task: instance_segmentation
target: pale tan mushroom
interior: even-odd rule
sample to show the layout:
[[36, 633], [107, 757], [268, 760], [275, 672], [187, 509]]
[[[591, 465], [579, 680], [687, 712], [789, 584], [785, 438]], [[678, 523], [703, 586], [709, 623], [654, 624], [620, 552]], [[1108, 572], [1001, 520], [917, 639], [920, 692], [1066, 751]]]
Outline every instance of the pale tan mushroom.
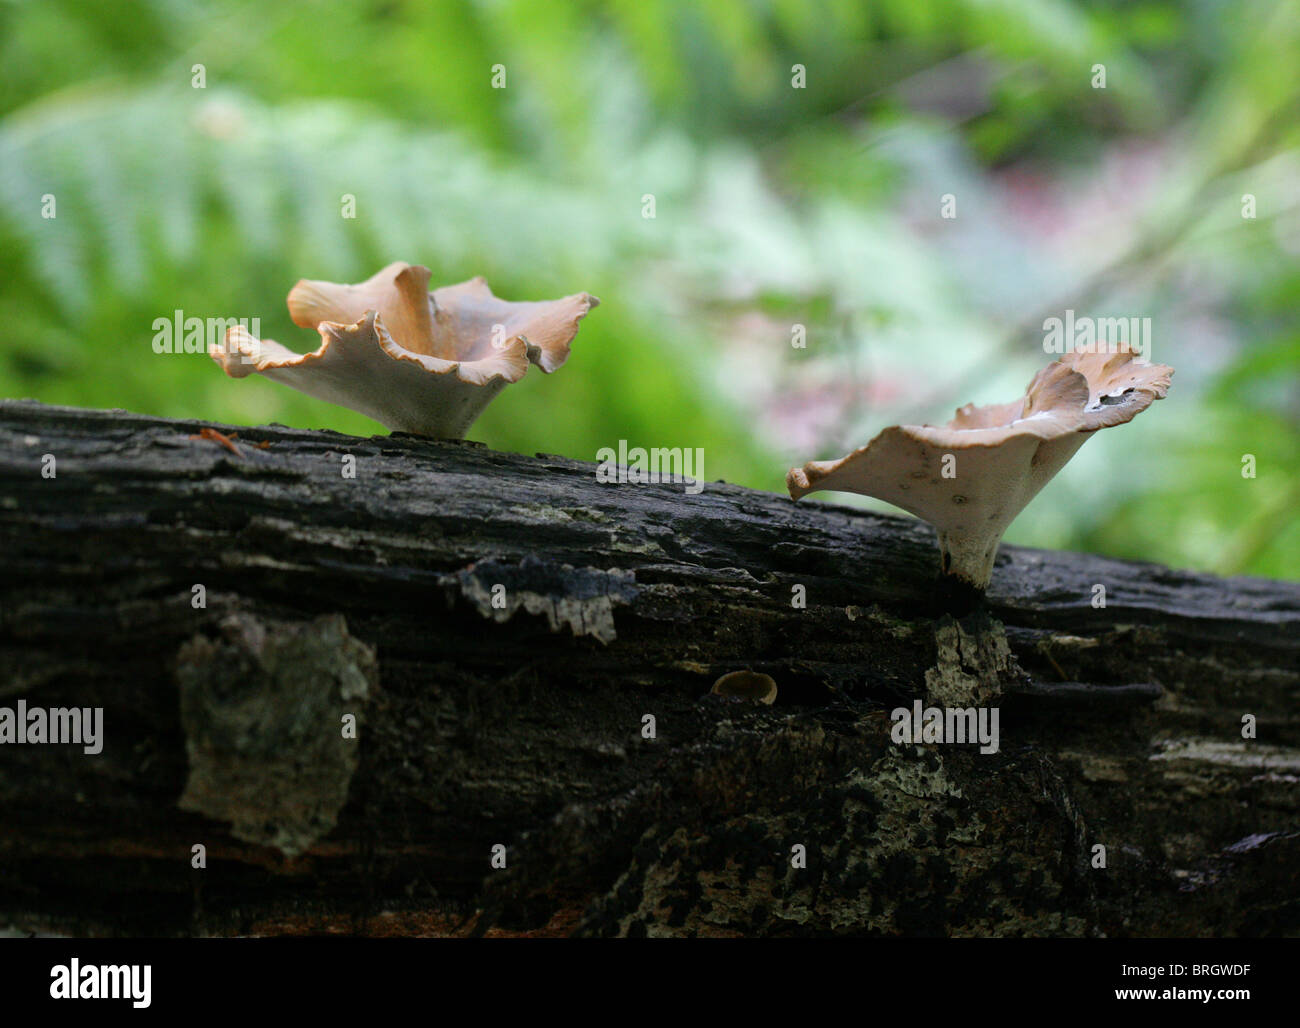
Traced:
[[988, 585], [999, 540], [1015, 517], [1096, 430], [1125, 423], [1167, 393], [1173, 368], [1142, 362], [1126, 345], [1114, 350], [1074, 351], [1036, 374], [1022, 399], [1011, 403], [958, 409], [954, 418], [942, 427], [907, 425], [887, 427], [867, 445], [838, 460], [811, 463], [789, 471], [786, 483], [793, 500], [817, 490], [848, 491], [883, 499], [929, 522], [937, 529], [942, 573], [982, 592]]
[[227, 331], [225, 346], [213, 346], [210, 354], [231, 377], [242, 378], [254, 372], [311, 395], [361, 412], [394, 430], [442, 438], [461, 438], [486, 405], [506, 385], [522, 378], [532, 363], [549, 375], [565, 362], [582, 318], [600, 301], [586, 292], [542, 302], [508, 302], [495, 297], [482, 277], [428, 292], [429, 269], [397, 262], [356, 286], [303, 279], [289, 292], [288, 305], [295, 324], [318, 330], [322, 343], [314, 352], [300, 355], [271, 340], [259, 340], [239, 326]]

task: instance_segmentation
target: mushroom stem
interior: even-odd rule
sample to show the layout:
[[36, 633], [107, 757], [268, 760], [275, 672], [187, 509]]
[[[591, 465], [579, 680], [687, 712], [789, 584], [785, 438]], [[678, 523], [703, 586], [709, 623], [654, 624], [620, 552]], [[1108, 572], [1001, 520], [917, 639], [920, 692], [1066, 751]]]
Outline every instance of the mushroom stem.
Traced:
[[1001, 525], [995, 534], [975, 535], [967, 532], [938, 530], [938, 541], [940, 550], [942, 575], [960, 582], [981, 593], [986, 589], [989, 584], [996, 554], [1003, 529]]

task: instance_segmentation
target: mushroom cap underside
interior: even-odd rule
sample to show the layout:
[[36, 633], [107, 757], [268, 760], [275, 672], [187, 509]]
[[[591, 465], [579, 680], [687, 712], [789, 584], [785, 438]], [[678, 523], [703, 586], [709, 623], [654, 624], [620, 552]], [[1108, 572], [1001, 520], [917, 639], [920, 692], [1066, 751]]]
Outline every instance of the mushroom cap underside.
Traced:
[[492, 361], [469, 366], [406, 352], [392, 342], [375, 312], [370, 312], [354, 325], [320, 324], [321, 346], [310, 354], [296, 354], [272, 340], [259, 340], [237, 326], [228, 332], [226, 346], [211, 353], [231, 377], [244, 377], [255, 372], [308, 395], [358, 411], [394, 430], [442, 438], [459, 438], [503, 386], [520, 379], [529, 365], [521, 344], [504, 351]]
[[1167, 391], [1173, 370], [1165, 366], [1137, 363], [1132, 352], [1124, 349], [1114, 353], [1075, 351], [1037, 373], [1019, 401], [977, 407], [967, 403], [945, 426], [907, 425], [887, 427], [865, 446], [835, 461], [814, 461], [788, 472], [787, 486], [794, 500], [817, 490], [850, 491], [883, 499], [946, 530], [981, 535], [1002, 531], [1096, 430], [1129, 421]]
[[322, 342], [315, 351], [299, 354], [272, 340], [259, 340], [241, 327], [229, 329], [224, 346], [213, 346], [210, 354], [231, 377], [242, 378], [256, 372], [306, 394], [359, 411], [394, 430], [445, 438], [459, 438], [505, 385], [522, 379], [531, 364], [550, 374], [565, 362], [583, 316], [600, 301], [586, 292], [551, 301], [513, 302], [497, 299], [481, 277], [428, 293], [429, 269], [396, 262], [357, 286], [302, 279], [290, 293], [287, 305], [296, 324], [317, 329]]

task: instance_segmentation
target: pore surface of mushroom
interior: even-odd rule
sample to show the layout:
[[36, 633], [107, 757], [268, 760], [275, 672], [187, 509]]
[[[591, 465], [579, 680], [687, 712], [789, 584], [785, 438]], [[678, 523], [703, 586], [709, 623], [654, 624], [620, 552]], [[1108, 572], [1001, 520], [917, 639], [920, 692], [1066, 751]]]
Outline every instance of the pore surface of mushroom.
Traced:
[[600, 300], [586, 293], [540, 302], [507, 302], [494, 296], [482, 276], [430, 292], [428, 268], [397, 262], [356, 286], [309, 280], [299, 281], [288, 295], [288, 306], [295, 325], [318, 330], [322, 343], [313, 353], [297, 354], [273, 340], [259, 340], [242, 327], [228, 329], [224, 346], [213, 345], [210, 354], [232, 378], [242, 378], [255, 372], [307, 394], [366, 414], [393, 430], [441, 438], [460, 438], [503, 386], [520, 380], [533, 364], [549, 375], [565, 362], [582, 318]]
[[986, 406], [964, 405], [944, 427], [907, 425], [887, 427], [867, 445], [836, 461], [814, 461], [789, 471], [786, 483], [793, 500], [820, 489], [853, 492], [885, 500], [931, 523], [937, 529], [942, 573], [978, 590], [987, 588], [998, 543], [1008, 525], [1095, 431], [1125, 423], [1167, 393], [1173, 368], [1143, 362], [1125, 345], [1116, 350], [1075, 350], [1042, 370], [1031, 381], [1022, 400]]

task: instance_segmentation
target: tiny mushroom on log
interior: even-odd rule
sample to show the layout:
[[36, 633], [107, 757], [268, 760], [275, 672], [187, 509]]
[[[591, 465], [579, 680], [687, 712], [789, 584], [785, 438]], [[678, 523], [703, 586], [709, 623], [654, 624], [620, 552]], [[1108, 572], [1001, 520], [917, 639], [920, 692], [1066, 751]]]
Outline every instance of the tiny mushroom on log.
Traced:
[[1173, 368], [1141, 361], [1128, 345], [1084, 349], [1068, 353], [1033, 377], [1023, 398], [1010, 403], [982, 406], [964, 405], [944, 427], [909, 425], [889, 426], [863, 447], [836, 461], [815, 461], [789, 471], [786, 483], [793, 500], [817, 490], [838, 490], [876, 497], [909, 511], [936, 527], [941, 555], [941, 575], [958, 593], [983, 592], [988, 585], [998, 544], [1008, 525], [1096, 430], [1126, 423], [1168, 392]]
[[319, 331], [322, 344], [313, 352], [300, 355], [272, 340], [259, 340], [240, 325], [227, 330], [225, 346], [214, 344], [209, 354], [234, 379], [256, 373], [315, 397], [356, 410], [394, 430], [440, 438], [460, 438], [501, 388], [522, 378], [532, 364], [549, 374], [565, 363], [580, 321], [600, 300], [586, 293], [541, 302], [508, 302], [495, 297], [482, 277], [429, 292], [430, 269], [397, 261], [356, 286], [302, 279], [289, 292], [288, 305], [294, 324]]
[[746, 670], [742, 670], [726, 674], [717, 679], [710, 693], [733, 699], [753, 701], [768, 705], [774, 704], [778, 691], [777, 686], [773, 678], [765, 674]]

